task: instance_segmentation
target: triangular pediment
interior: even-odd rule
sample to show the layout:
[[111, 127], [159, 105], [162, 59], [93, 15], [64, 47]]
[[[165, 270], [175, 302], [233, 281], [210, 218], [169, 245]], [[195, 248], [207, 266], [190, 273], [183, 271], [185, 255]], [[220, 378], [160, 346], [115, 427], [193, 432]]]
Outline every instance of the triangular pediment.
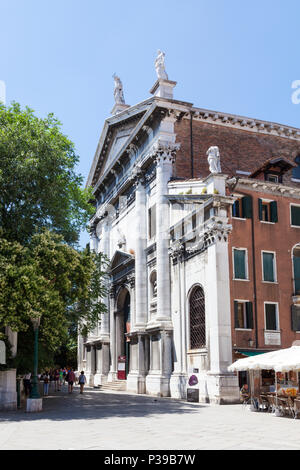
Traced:
[[142, 103], [117, 114], [106, 120], [103, 129], [97, 148], [87, 182], [87, 186], [95, 186], [96, 182], [112, 167], [133, 141], [140, 128], [144, 125], [144, 121], [151, 113], [153, 109], [153, 100], [149, 99]]
[[130, 254], [119, 250], [117, 250], [113, 256], [109, 266], [109, 271], [112, 272], [134, 260], [134, 256]]

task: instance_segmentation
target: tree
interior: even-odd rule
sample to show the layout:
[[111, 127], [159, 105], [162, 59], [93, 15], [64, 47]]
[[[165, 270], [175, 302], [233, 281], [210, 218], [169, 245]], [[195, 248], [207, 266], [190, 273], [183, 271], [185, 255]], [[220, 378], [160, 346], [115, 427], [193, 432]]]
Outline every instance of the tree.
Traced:
[[75, 167], [78, 162], [78, 157], [75, 152], [73, 143], [61, 132], [61, 124], [51, 113], [44, 119], [36, 117], [31, 109], [22, 110], [19, 104], [15, 103], [7, 107], [0, 103], [0, 225], [5, 239], [26, 244], [37, 229], [46, 228], [62, 235], [66, 243], [77, 244], [80, 230], [85, 226], [94, 209], [88, 201], [92, 198], [90, 189], [82, 189], [83, 178], [75, 173]]
[[25, 247], [16, 242], [10, 242], [0, 237], [0, 325], [9, 326], [14, 330], [20, 332], [27, 332], [31, 327], [31, 317], [41, 317], [40, 334], [40, 340], [46, 350], [54, 352], [65, 342], [69, 329], [78, 324], [83, 324], [86, 331], [93, 329], [106, 309], [103, 299], [106, 294], [104, 263], [103, 257], [86, 249], [80, 252], [65, 243], [61, 237], [46, 230], [33, 236], [29, 244]]

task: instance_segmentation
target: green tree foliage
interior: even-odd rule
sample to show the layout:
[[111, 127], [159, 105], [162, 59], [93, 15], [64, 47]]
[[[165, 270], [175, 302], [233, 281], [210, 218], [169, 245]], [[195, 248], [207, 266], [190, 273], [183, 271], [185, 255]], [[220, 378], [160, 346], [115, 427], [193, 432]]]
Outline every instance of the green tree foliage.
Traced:
[[19, 332], [26, 332], [31, 326], [31, 317], [41, 317], [40, 336], [41, 342], [50, 350], [55, 351], [66, 339], [69, 329], [80, 323], [88, 331], [95, 327], [101, 315], [107, 309], [101, 299], [106, 295], [104, 263], [103, 256], [94, 254], [87, 249], [80, 252], [65, 243], [61, 236], [45, 231], [33, 236], [29, 244], [25, 247], [16, 242], [10, 242], [0, 237], [0, 324]]
[[78, 157], [75, 152], [73, 143], [61, 132], [61, 124], [51, 113], [44, 119], [36, 117], [31, 109], [22, 110], [19, 104], [14, 103], [7, 107], [0, 103], [0, 226], [3, 231], [4, 238], [26, 244], [36, 230], [44, 227], [62, 235], [65, 241], [72, 244], [77, 243], [80, 230], [84, 227], [93, 211], [93, 207], [89, 203], [92, 194], [89, 189], [82, 189], [83, 178], [75, 173], [75, 167], [78, 162]]

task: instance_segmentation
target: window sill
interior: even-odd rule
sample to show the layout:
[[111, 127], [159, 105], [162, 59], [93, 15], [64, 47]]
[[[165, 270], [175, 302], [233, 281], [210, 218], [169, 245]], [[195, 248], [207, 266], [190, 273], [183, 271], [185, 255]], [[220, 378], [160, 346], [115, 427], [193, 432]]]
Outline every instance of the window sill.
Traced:
[[239, 281], [246, 282], [250, 282], [250, 279], [243, 279], [233, 278], [233, 281]]
[[253, 331], [253, 329], [245, 328], [235, 328], [235, 331], [244, 331], [242, 332], [249, 331], [249, 332]]
[[207, 354], [208, 352], [207, 348], [204, 348], [200, 349], [192, 349], [194, 350], [189, 349], [187, 352], [187, 354], [191, 354], [189, 355], [196, 354]]
[[276, 223], [277, 222], [273, 222], [265, 221], [261, 220], [260, 222], [264, 224], [275, 225]]
[[299, 226], [291, 225], [291, 228], [295, 228], [300, 229], [300, 224]]
[[237, 220], [245, 221], [248, 219], [246, 218], [236, 217], [232, 216], [232, 219]]
[[278, 281], [264, 281], [264, 280], [261, 282], [265, 284], [278, 285]]

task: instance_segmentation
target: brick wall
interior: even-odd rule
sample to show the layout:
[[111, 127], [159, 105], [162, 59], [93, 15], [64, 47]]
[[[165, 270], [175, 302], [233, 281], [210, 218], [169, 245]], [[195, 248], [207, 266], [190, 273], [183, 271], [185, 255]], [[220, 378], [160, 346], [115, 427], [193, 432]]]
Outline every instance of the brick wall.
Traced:
[[[300, 153], [300, 142], [285, 138], [217, 125], [193, 120], [193, 138], [194, 160], [194, 178], [206, 177], [209, 173], [206, 153], [209, 147], [213, 145], [219, 147], [221, 156], [221, 162], [222, 172], [229, 175], [236, 175], [236, 170], [252, 172], [267, 160], [273, 157], [282, 156], [286, 157], [292, 160]], [[176, 141], [181, 143], [181, 148], [176, 157], [175, 172], [175, 176], [187, 179], [192, 177], [191, 170], [190, 133], [190, 121], [187, 119], [183, 119], [175, 124], [175, 132], [177, 135]], [[285, 183], [289, 181], [291, 172], [284, 179]]]

